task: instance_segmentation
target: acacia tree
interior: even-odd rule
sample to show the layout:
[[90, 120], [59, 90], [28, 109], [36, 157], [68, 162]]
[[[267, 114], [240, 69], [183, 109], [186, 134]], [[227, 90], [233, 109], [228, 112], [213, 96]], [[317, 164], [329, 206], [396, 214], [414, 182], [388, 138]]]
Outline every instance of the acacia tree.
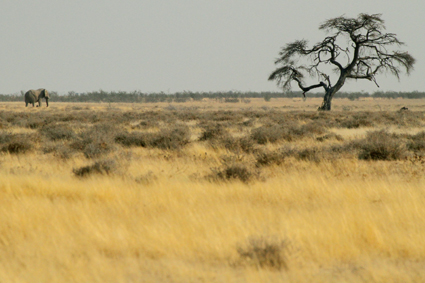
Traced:
[[[307, 48], [308, 42], [304, 40], [298, 40], [283, 47], [275, 64], [281, 65], [269, 76], [269, 80], [274, 80], [285, 90], [290, 90], [291, 82], [295, 81], [303, 92], [304, 98], [306, 92], [316, 88], [323, 88], [325, 93], [323, 102], [318, 110], [331, 110], [331, 102], [333, 97], [343, 86], [347, 79], [364, 79], [372, 81], [379, 87], [376, 81], [376, 74], [388, 72], [399, 78], [403, 68], [409, 75], [416, 60], [408, 52], [393, 50], [394, 46], [398, 47], [405, 44], [397, 39], [396, 34], [384, 32], [385, 28], [381, 14], [361, 14], [356, 18], [349, 18], [342, 16], [325, 21], [318, 29], [326, 31], [330, 34], [311, 48]], [[306, 86], [304, 80], [306, 74], [317, 78], [318, 83]], [[334, 71], [336, 75], [336, 81], [333, 85], [329, 71]]]

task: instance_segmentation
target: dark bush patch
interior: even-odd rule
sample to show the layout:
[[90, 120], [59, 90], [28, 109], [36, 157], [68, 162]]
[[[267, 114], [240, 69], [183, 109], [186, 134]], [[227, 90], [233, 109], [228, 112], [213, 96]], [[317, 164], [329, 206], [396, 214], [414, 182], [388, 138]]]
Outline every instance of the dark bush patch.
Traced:
[[255, 157], [256, 157], [256, 166], [267, 166], [274, 165], [272, 164], [278, 165], [282, 164], [286, 157], [293, 156], [296, 152], [297, 151], [293, 148], [288, 146], [286, 146], [276, 151], [265, 150], [258, 152]]
[[248, 244], [237, 248], [237, 251], [240, 257], [242, 262], [261, 268], [267, 268], [275, 270], [284, 270], [288, 269], [287, 258], [288, 249], [288, 245], [287, 241], [279, 241], [267, 238], [261, 237], [259, 238], [255, 238], [249, 239]]
[[51, 140], [55, 141], [58, 140], [67, 140], [72, 139], [75, 135], [75, 134], [71, 127], [65, 124], [58, 124], [54, 125], [50, 125], [42, 127], [39, 131], [40, 133]]
[[11, 154], [18, 154], [27, 152], [34, 149], [34, 141], [38, 139], [37, 135], [31, 134], [14, 134], [6, 132], [2, 132], [4, 133], [0, 133], [0, 152], [8, 152]]
[[44, 154], [53, 153], [53, 155], [61, 159], [65, 159], [64, 160], [71, 158], [74, 155], [75, 151], [75, 150], [63, 144], [49, 143], [48, 143], [43, 146], [42, 151]]
[[285, 132], [283, 127], [279, 125], [274, 125], [272, 126], [263, 126], [252, 130], [251, 134], [251, 138], [259, 144], [265, 144], [269, 142], [273, 143], [283, 139]]
[[218, 179], [227, 180], [238, 179], [242, 181], [243, 182], [247, 182], [252, 179], [253, 175], [251, 171], [245, 165], [241, 164], [235, 164], [227, 166], [224, 169], [216, 172], [216, 176]]
[[409, 137], [409, 141], [407, 143], [407, 148], [412, 151], [417, 152], [424, 151], [425, 149], [425, 131], [421, 131], [415, 135]]
[[121, 132], [115, 136], [115, 142], [127, 147], [134, 146], [146, 147], [148, 145], [149, 141], [150, 135], [145, 133], [139, 132], [130, 132], [132, 133], [126, 132]]
[[302, 149], [297, 152], [297, 159], [302, 160], [316, 162], [320, 162], [323, 157], [323, 154], [319, 148], [315, 147], [310, 147], [312, 148], [306, 148]]
[[340, 123], [340, 125], [342, 128], [346, 128], [350, 129], [364, 127], [369, 127], [373, 126], [373, 122], [369, 119], [371, 118], [363, 117], [358, 117], [354, 116], [347, 119]]
[[114, 137], [116, 142], [125, 146], [133, 146], [150, 147], [154, 147], [162, 149], [179, 149], [190, 142], [190, 132], [187, 126], [180, 125], [176, 125], [173, 129], [163, 129], [156, 133], [150, 133], [134, 132], [130, 133], [126, 132], [121, 132]]
[[186, 126], [181, 125], [177, 125], [171, 129], [164, 129], [157, 133], [153, 133], [151, 139], [148, 144], [148, 145], [152, 147], [156, 147], [162, 149], [179, 149], [181, 148], [190, 142], [190, 129]]
[[310, 136], [314, 134], [319, 135], [323, 134], [327, 132], [327, 129], [325, 128], [326, 124], [326, 122], [322, 121], [313, 121], [302, 125], [298, 130], [297, 127], [293, 127], [293, 131], [301, 137], [306, 136]]
[[256, 165], [259, 166], [269, 166], [273, 164], [279, 165], [284, 162], [284, 157], [281, 156], [280, 152], [276, 151], [263, 151], [256, 154]]
[[39, 118], [35, 118], [37, 119], [32, 119], [28, 121], [26, 126], [32, 129], [37, 129], [41, 128], [47, 124], [46, 120]]
[[249, 137], [244, 137], [234, 138], [236, 137], [226, 136], [221, 142], [224, 146], [227, 149], [236, 153], [244, 152], [247, 153], [251, 153], [255, 151], [256, 149], [253, 139]]
[[228, 136], [228, 133], [221, 124], [215, 123], [217, 124], [209, 124], [205, 126], [203, 131], [199, 139], [199, 141], [203, 141], [216, 139], [220, 139], [224, 137], [224, 136]]
[[316, 140], [322, 142], [326, 140], [334, 139], [338, 141], [342, 141], [344, 140], [342, 136], [334, 133], [331, 133], [324, 135], [316, 138]]
[[108, 159], [108, 160], [99, 161], [94, 163], [94, 164], [88, 166], [84, 166], [73, 170], [74, 175], [80, 177], [86, 177], [93, 174], [100, 174], [105, 175], [103, 174], [109, 175], [113, 173], [116, 170], [117, 166], [115, 160]]
[[255, 179], [259, 179], [259, 173], [250, 169], [247, 165], [241, 162], [236, 160], [239, 159], [232, 156], [227, 157], [223, 157], [223, 166], [219, 168], [212, 168], [212, 174], [205, 177], [211, 181], [224, 181], [239, 180], [245, 183], [247, 183]]
[[322, 134], [326, 133], [326, 130], [321, 123], [315, 122], [303, 125], [299, 125], [295, 123], [289, 122], [284, 124], [268, 125], [263, 126], [252, 130], [251, 134], [251, 138], [259, 144], [265, 144], [268, 142], [272, 143], [283, 140], [288, 141], [293, 141], [301, 139], [307, 137], [311, 137], [316, 134]]
[[106, 124], [99, 124], [84, 131], [78, 135], [75, 139], [70, 145], [70, 147], [76, 150], [83, 152], [86, 158], [95, 158], [107, 153], [108, 153], [114, 149], [114, 137], [118, 129], [114, 126]]
[[359, 159], [370, 160], [398, 160], [403, 159], [407, 157], [407, 152], [402, 141], [395, 135], [389, 133], [384, 130], [378, 131], [368, 132], [366, 138], [359, 143], [360, 151], [359, 155]]
[[83, 152], [86, 158], [95, 158], [110, 152], [112, 150], [113, 146], [109, 143], [106, 141], [97, 140], [90, 143], [84, 148]]
[[2, 147], [2, 151], [4, 152], [8, 152], [12, 154], [15, 154], [24, 153], [31, 150], [33, 146], [28, 140], [13, 139], [12, 141]]

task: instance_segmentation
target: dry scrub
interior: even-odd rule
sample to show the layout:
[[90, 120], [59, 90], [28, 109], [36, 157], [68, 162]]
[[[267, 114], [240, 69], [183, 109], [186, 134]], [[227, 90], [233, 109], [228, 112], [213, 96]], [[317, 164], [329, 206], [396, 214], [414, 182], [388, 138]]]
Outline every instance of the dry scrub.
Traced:
[[337, 112], [287, 112], [259, 107], [250, 109], [214, 110], [167, 106], [138, 110], [123, 108], [92, 109], [88, 106], [58, 108], [39, 109], [0, 110], [0, 281], [9, 282], [395, 282], [421, 282], [425, 280], [425, 249], [422, 243], [425, 236], [425, 157], [424, 111]]

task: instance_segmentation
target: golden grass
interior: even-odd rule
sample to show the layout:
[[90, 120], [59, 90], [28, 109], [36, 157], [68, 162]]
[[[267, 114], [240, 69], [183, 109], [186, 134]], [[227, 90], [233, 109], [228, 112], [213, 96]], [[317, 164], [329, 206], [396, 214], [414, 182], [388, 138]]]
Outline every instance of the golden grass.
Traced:
[[[421, 282], [425, 281], [425, 197], [424, 166], [405, 161], [385, 162], [371, 162], [347, 159], [316, 163], [287, 159], [282, 165], [268, 167], [262, 170], [262, 179], [246, 184], [238, 181], [214, 183], [199, 177], [210, 172], [210, 168], [219, 166], [224, 149], [212, 149], [203, 143], [195, 142], [180, 151], [172, 152], [155, 149], [133, 148], [111, 153], [120, 165], [120, 173], [112, 176], [94, 175], [87, 178], [78, 178], [72, 175], [72, 169], [91, 163], [80, 155], [70, 160], [60, 160], [52, 155], [35, 152], [23, 155], [11, 155], [6, 153], [0, 154], [0, 282]], [[242, 258], [237, 249], [244, 246], [253, 238], [287, 243], [282, 251], [288, 269], [262, 268]], [[344, 132], [345, 137], [362, 136], [367, 131], [354, 129]], [[142, 179], [150, 173], [157, 178]]]

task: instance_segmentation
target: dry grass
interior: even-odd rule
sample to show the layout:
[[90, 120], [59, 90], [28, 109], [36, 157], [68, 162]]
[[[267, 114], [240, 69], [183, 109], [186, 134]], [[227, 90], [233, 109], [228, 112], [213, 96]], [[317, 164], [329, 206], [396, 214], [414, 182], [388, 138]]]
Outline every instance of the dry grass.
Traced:
[[[182, 110], [152, 109], [143, 109], [144, 105], [116, 105], [117, 110], [105, 111], [100, 106], [84, 105], [64, 113], [66, 104], [55, 106], [52, 101], [50, 109], [27, 109], [6, 103], [0, 104], [0, 122], [7, 127], [7, 135], [0, 136], [0, 146], [7, 144], [10, 138], [25, 134], [31, 148], [24, 153], [4, 151], [0, 154], [0, 282], [421, 282], [425, 281], [425, 248], [422, 243], [425, 236], [425, 191], [422, 120], [412, 121], [414, 117], [423, 117], [423, 112], [407, 113], [401, 122], [392, 112], [371, 112], [372, 126], [356, 128], [342, 127], [344, 120], [363, 115], [350, 112], [338, 112], [321, 115], [315, 112], [275, 113], [265, 114], [262, 105], [250, 110], [232, 110], [228, 113], [199, 109], [190, 114]], [[275, 123], [284, 129], [287, 120], [293, 129], [302, 129], [292, 141], [284, 138], [262, 144], [249, 140], [250, 150], [243, 150], [239, 139], [248, 139], [254, 129]], [[384, 135], [388, 151], [403, 149], [403, 157], [388, 160], [361, 160], [362, 150], [373, 148], [373, 144], [364, 139], [379, 140]], [[138, 133], [148, 134], [167, 145], [177, 142], [178, 146], [140, 146], [133, 142]], [[86, 145], [93, 143], [91, 136], [101, 148], [105, 142], [110, 149], [90, 158], [85, 155]], [[152, 127], [133, 127], [148, 119], [143, 114], [156, 116]], [[43, 120], [42, 127], [28, 126], [37, 114]], [[124, 131], [128, 144], [114, 141]], [[319, 133], [307, 128], [313, 122], [321, 126]], [[213, 118], [221, 125], [208, 128]], [[66, 159], [59, 152], [73, 151]], [[45, 130], [46, 124], [55, 125], [52, 131]], [[115, 128], [103, 125], [115, 120]], [[173, 133], [176, 124], [184, 132]], [[83, 148], [73, 147], [78, 140]], [[321, 122], [331, 121], [331, 127]], [[213, 129], [211, 136], [205, 129]]]

